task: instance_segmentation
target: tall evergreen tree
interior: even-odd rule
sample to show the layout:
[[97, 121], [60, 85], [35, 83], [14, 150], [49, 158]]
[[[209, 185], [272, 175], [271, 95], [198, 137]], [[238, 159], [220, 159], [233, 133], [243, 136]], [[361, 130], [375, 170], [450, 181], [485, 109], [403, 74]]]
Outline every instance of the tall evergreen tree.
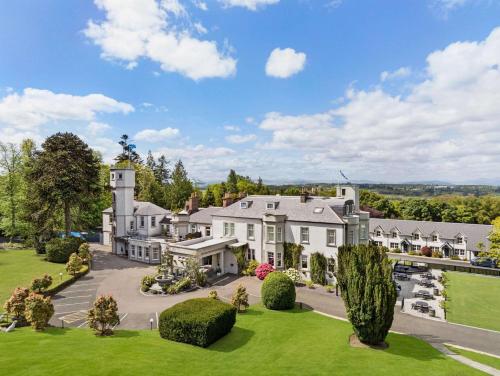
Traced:
[[231, 169], [227, 178], [226, 187], [227, 191], [231, 193], [238, 193], [237, 182], [238, 184], [238, 177], [235, 171], [236, 170]]
[[87, 144], [75, 135], [70, 133], [58, 133], [47, 138], [42, 145], [42, 150], [35, 154], [34, 164], [29, 177], [39, 199], [44, 206], [53, 209], [61, 209], [64, 214], [64, 228], [67, 235], [72, 227], [72, 209], [82, 204], [85, 199], [96, 196], [100, 191], [99, 180], [99, 161]]
[[395, 304], [397, 295], [395, 285], [392, 278], [392, 265], [384, 251], [373, 245], [349, 245], [339, 247], [337, 279], [346, 308], [348, 318], [352, 325], [355, 333], [360, 341], [369, 344], [379, 344], [384, 341], [392, 324]]
[[154, 171], [156, 167], [156, 163], [151, 151], [149, 149], [146, 161], [146, 166], [152, 171]]
[[172, 173], [171, 182], [168, 189], [168, 200], [170, 204], [170, 208], [174, 210], [178, 210], [184, 208], [185, 203], [191, 194], [193, 190], [193, 185], [189, 179], [186, 171], [181, 160], [178, 160], [175, 165], [174, 169]]
[[119, 144], [122, 146], [122, 152], [115, 159], [118, 163], [126, 161], [130, 161], [131, 163], [140, 164], [143, 162], [139, 155], [135, 150], [135, 145], [129, 143], [129, 137], [127, 134], [123, 134], [120, 138]]
[[169, 181], [170, 177], [169, 162], [166, 158], [165, 155], [161, 155], [158, 159], [153, 170], [156, 179], [159, 183], [163, 184], [167, 184]]

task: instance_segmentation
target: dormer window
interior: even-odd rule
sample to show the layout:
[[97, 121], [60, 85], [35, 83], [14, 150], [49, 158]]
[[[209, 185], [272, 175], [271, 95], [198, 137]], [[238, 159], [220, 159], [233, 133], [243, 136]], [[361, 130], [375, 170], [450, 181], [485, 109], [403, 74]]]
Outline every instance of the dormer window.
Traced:
[[420, 239], [420, 235], [418, 233], [414, 233], [413, 236], [413, 240], [419, 240]]
[[266, 209], [271, 210], [277, 209], [276, 208], [276, 202], [267, 202], [266, 205]]
[[244, 209], [248, 208], [248, 203], [246, 201], [242, 201], [241, 203], [240, 201], [240, 208]]
[[323, 213], [324, 208], [320, 207], [316, 207], [315, 209], [314, 207], [313, 213], [315, 214], [319, 214]]
[[397, 232], [393, 232], [392, 234], [392, 238], [397, 238], [398, 236]]
[[122, 173], [118, 173], [118, 180], [122, 180], [123, 176]]
[[461, 237], [457, 237], [457, 244], [463, 244], [463, 238]]
[[376, 236], [379, 237], [381, 236], [381, 231], [379, 230], [376, 231]]
[[434, 234], [433, 236], [432, 234], [432, 240], [433, 242], [437, 242], [438, 240], [438, 235]]

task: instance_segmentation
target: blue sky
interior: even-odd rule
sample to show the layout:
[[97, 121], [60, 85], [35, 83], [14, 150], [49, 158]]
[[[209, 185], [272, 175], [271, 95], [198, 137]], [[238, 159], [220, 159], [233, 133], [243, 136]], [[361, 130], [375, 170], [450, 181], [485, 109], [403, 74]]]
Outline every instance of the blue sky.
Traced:
[[127, 1], [121, 0], [3, 2], [0, 14], [0, 141], [17, 142], [28, 136], [39, 141], [58, 130], [76, 132], [109, 161], [120, 150], [116, 143], [122, 133], [130, 134], [141, 153], [165, 154], [172, 160], [182, 157], [192, 178], [210, 182], [225, 177], [230, 167], [240, 173], [271, 182], [301, 180], [332, 181], [340, 168], [352, 179], [395, 182], [419, 180], [479, 181], [483, 179], [500, 180], [500, 28], [500, 1], [491, 0], [336, 0], [220, 0], [205, 1], [159, 0]]

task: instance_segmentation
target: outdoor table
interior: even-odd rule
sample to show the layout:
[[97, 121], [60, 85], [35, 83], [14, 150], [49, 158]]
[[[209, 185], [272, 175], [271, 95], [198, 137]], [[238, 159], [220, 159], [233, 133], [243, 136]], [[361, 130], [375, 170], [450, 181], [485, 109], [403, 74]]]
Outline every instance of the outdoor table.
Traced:
[[429, 307], [429, 304], [427, 302], [423, 301], [417, 301], [415, 304], [415, 308], [421, 312], [428, 311]]

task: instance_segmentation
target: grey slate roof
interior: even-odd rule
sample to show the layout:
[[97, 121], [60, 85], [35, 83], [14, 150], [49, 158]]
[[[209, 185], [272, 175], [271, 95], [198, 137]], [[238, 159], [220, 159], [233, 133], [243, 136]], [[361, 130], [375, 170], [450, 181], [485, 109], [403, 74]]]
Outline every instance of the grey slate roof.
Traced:
[[[172, 213], [168, 210], [160, 207], [152, 203], [148, 202], [136, 201], [134, 199], [134, 215], [150, 216], [155, 215], [169, 215]], [[102, 211], [105, 213], [112, 213], [113, 211], [112, 206]]]
[[376, 228], [380, 226], [385, 233], [389, 233], [393, 228], [397, 228], [404, 235], [410, 236], [417, 228], [421, 231], [423, 237], [429, 237], [433, 232], [437, 232], [442, 239], [454, 239], [458, 234], [462, 234], [466, 237], [467, 243], [467, 250], [477, 250], [477, 244], [482, 241], [487, 248], [489, 248], [489, 243], [488, 236], [492, 229], [492, 225], [468, 224], [461, 223], [439, 222], [408, 220], [383, 219], [377, 218], [370, 218], [369, 224], [370, 232], [374, 232]]
[[199, 208], [199, 211], [196, 212], [190, 215], [189, 222], [191, 223], [208, 224], [212, 224], [212, 216], [219, 212], [219, 211], [223, 209], [222, 207], [217, 207], [211, 206], [207, 208]]
[[[265, 196], [256, 195], [249, 196], [217, 212], [214, 216], [221, 217], [229, 217], [244, 218], [261, 219], [265, 214], [280, 215], [286, 215], [288, 221], [293, 221], [340, 224], [344, 223], [340, 216], [334, 211], [333, 207], [343, 207], [345, 200], [340, 198], [334, 198], [310, 196], [306, 203], [300, 203], [300, 196]], [[275, 210], [265, 208], [268, 202], [276, 202], [277, 205]], [[247, 208], [241, 208], [240, 203], [245, 201], [249, 203]], [[321, 214], [313, 212], [315, 208], [322, 208]]]

